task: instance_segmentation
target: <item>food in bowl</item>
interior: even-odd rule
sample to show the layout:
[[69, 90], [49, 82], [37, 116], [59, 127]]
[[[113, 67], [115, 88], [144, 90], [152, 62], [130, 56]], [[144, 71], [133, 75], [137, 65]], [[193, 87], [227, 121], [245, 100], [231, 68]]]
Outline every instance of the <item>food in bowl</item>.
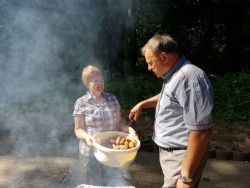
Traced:
[[112, 148], [116, 150], [122, 150], [131, 149], [135, 147], [136, 147], [137, 143], [136, 139], [131, 136], [127, 136], [125, 137], [121, 136], [117, 136], [116, 138], [109, 139], [101, 141], [100, 145], [101, 145], [108, 148]]
[[[105, 131], [107, 132], [96, 133], [98, 134], [94, 135], [95, 142], [93, 142], [94, 148], [94, 154], [97, 160], [103, 164], [107, 166], [114, 167], [123, 167], [128, 165], [132, 163], [134, 160], [141, 145], [139, 139], [132, 136], [126, 133], [117, 131]], [[111, 144], [111, 139], [116, 139], [116, 142], [118, 137], [120, 137], [120, 142], [122, 137], [125, 138], [131, 138], [135, 140], [136, 141], [136, 145], [132, 148], [124, 149], [113, 149], [113, 144]]]

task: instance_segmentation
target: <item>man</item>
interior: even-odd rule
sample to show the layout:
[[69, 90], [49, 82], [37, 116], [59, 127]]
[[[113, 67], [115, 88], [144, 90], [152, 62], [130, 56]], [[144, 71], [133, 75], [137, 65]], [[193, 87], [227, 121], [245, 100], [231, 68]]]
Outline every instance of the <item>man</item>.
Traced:
[[194, 65], [180, 54], [177, 43], [170, 35], [163, 35], [155, 34], [144, 46], [141, 51], [146, 60], [149, 71], [153, 71], [156, 76], [163, 79], [163, 86], [160, 94], [146, 100], [140, 102], [130, 110], [129, 118], [133, 118], [137, 121], [141, 111], [144, 108], [151, 108], [156, 107], [155, 114], [155, 119], [153, 140], [159, 147], [159, 158], [164, 177], [164, 183], [163, 188], [177, 187], [178, 188], [197, 188], [207, 160], [208, 147], [208, 143], [211, 137], [212, 133], [211, 129], [213, 125], [212, 114], [213, 103], [212, 96], [212, 87], [205, 73], [199, 68]]

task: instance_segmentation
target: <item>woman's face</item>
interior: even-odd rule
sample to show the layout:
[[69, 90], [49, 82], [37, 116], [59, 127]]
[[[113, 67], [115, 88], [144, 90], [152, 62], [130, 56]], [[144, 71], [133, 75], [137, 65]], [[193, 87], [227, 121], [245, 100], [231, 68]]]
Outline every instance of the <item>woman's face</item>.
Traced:
[[89, 81], [88, 88], [91, 93], [95, 94], [99, 94], [104, 92], [104, 80], [102, 76], [103, 75], [97, 75], [95, 76]]

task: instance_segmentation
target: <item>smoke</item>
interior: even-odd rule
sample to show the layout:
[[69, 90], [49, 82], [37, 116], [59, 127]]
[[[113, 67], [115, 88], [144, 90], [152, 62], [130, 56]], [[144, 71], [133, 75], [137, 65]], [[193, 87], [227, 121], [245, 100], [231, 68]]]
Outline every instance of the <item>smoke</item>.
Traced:
[[72, 115], [74, 102], [87, 91], [81, 84], [81, 74], [82, 68], [88, 64], [100, 64], [96, 55], [96, 47], [98, 47], [98, 25], [103, 14], [101, 3], [105, 1], [79, 0], [1, 0], [0, 3], [0, 155], [10, 154], [10, 155], [30, 157], [35, 156], [69, 156], [78, 157], [78, 141], [73, 132], [73, 119]]
[[9, 153], [17, 155], [46, 155], [69, 154], [76, 155], [78, 148], [78, 144], [73, 132], [73, 121], [72, 114], [74, 101], [83, 94], [84, 90], [80, 81], [80, 75], [82, 67], [89, 63], [91, 60], [95, 60], [92, 45], [98, 38], [98, 33], [93, 23], [97, 23], [98, 15], [98, 7], [90, 1], [79, 0], [75, 1], [67, 0], [55, 0], [51, 1], [47, 0], [40, 1], [26, 0], [21, 1], [15, 0], [0, 0], [0, 7], [0, 85], [1, 89], [0, 96], [0, 127], [1, 153]]

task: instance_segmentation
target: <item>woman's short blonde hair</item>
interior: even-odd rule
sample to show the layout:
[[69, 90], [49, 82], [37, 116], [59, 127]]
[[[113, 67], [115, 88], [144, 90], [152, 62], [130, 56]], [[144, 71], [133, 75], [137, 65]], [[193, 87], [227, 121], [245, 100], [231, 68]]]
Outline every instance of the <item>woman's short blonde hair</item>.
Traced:
[[95, 76], [102, 75], [102, 73], [100, 69], [98, 67], [92, 66], [88, 65], [90, 66], [85, 67], [82, 72], [82, 80], [85, 85], [87, 85]]

